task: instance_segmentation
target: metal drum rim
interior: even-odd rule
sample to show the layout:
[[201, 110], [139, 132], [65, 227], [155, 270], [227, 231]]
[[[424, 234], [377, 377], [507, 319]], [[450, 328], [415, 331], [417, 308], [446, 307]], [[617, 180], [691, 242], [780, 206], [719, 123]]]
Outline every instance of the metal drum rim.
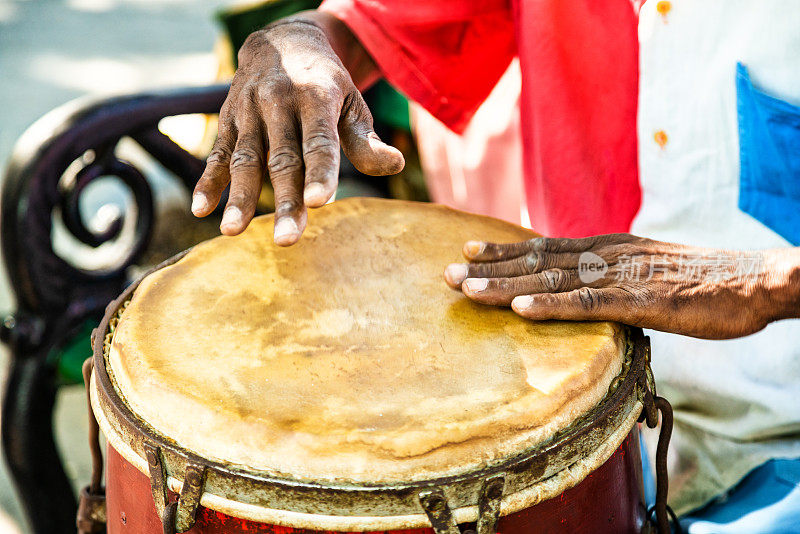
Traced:
[[105, 315], [92, 337], [94, 370], [92, 382], [97, 403], [95, 411], [101, 410], [110, 428], [142, 459], [146, 458], [144, 444], [157, 447], [163, 458], [168, 478], [182, 480], [187, 465], [204, 465], [207, 469], [204, 493], [229, 501], [292, 513], [347, 517], [406, 518], [401, 528], [408, 528], [410, 516], [418, 517], [423, 510], [419, 501], [420, 492], [434, 488], [442, 489], [452, 509], [477, 508], [481, 488], [486, 479], [499, 475], [505, 476], [504, 496], [512, 495], [554, 476], [598, 448], [641, 412], [643, 387], [652, 387], [652, 375], [649, 368], [649, 342], [640, 328], [628, 327], [628, 352], [630, 356], [613, 390], [589, 413], [545, 442], [494, 465], [452, 476], [408, 483], [390, 484], [319, 483], [279, 477], [244, 470], [198, 456], [153, 430], [131, 410], [119, 395], [107, 370], [104, 344], [110, 323], [146, 276], [183, 258], [191, 248], [167, 260], [144, 274], [107, 306]]

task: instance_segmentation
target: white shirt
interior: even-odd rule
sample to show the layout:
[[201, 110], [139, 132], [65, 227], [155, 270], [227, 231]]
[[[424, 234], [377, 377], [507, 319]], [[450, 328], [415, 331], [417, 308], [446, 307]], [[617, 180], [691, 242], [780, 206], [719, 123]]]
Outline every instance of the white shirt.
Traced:
[[[737, 113], [736, 62], [746, 64], [754, 85], [768, 94], [794, 104], [800, 103], [800, 2], [789, 0], [674, 0], [670, 2], [647, 1], [640, 12], [640, 86], [638, 128], [642, 206], [631, 230], [634, 234], [666, 241], [717, 248], [752, 249], [792, 246], [774, 230], [739, 208], [740, 182], [740, 122]], [[772, 324], [757, 334], [730, 341], [707, 341], [650, 331], [658, 393], [670, 400], [675, 410], [675, 429], [671, 452], [670, 501], [678, 513], [687, 512], [734, 485], [753, 468], [774, 457], [800, 457], [800, 319]]]

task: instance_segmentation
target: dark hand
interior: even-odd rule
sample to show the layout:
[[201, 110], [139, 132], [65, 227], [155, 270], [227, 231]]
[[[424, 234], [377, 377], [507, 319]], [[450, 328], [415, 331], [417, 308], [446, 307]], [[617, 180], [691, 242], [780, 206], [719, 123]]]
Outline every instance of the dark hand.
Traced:
[[723, 339], [744, 336], [762, 329], [769, 321], [798, 316], [797, 288], [799, 264], [796, 249], [742, 252], [697, 248], [651, 240], [626, 234], [612, 234], [580, 239], [536, 238], [522, 243], [496, 244], [471, 241], [464, 246], [464, 255], [471, 263], [449, 265], [444, 273], [447, 283], [477, 302], [512, 307], [519, 315], [536, 320], [610, 320], [637, 326], [703, 338]]
[[381, 142], [373, 130], [372, 117], [362, 97], [320, 26], [308, 21], [285, 21], [251, 34], [239, 52], [239, 67], [220, 113], [218, 138], [208, 159], [206, 168], [194, 191], [192, 210], [199, 218], [213, 212], [229, 182], [231, 187], [220, 228], [225, 235], [234, 235], [243, 231], [253, 217], [264, 176], [268, 174], [274, 188], [276, 211], [274, 238], [278, 245], [290, 245], [298, 241], [306, 225], [306, 206], [314, 208], [324, 205], [333, 195], [337, 186], [341, 144], [347, 157], [361, 172], [372, 175], [386, 175], [400, 172], [405, 162], [398, 150]]

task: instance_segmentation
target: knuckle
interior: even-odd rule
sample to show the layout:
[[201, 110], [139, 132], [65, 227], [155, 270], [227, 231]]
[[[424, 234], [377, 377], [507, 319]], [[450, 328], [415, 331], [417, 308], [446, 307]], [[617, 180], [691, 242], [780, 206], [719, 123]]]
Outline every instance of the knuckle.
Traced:
[[467, 266], [468, 277], [471, 278], [497, 278], [495, 264], [491, 263], [469, 263]]
[[485, 242], [483, 249], [480, 251], [479, 255], [487, 259], [497, 260], [502, 258], [502, 248], [498, 244], [490, 242]]
[[227, 151], [221, 148], [214, 148], [209, 154], [206, 159], [206, 163], [211, 166], [222, 165], [228, 165], [230, 156]]
[[332, 77], [321, 77], [311, 81], [303, 81], [295, 84], [296, 90], [306, 98], [315, 103], [326, 102], [334, 99], [338, 96], [339, 92], [338, 86]]
[[345, 96], [342, 108], [342, 115], [349, 117], [352, 121], [359, 122], [366, 122], [370, 129], [372, 128], [372, 116], [369, 111], [359, 92], [354, 89]]
[[276, 207], [275, 214], [279, 217], [289, 215], [297, 211], [300, 207], [300, 203], [292, 199], [287, 199], [289, 200], [284, 200], [278, 203]]
[[[627, 287], [620, 287], [627, 295], [633, 307], [637, 309], [645, 309], [652, 305], [655, 299], [652, 291], [642, 284], [634, 284]], [[675, 303], [680, 302], [680, 299], [675, 299]], [[691, 302], [691, 297], [686, 300]]]
[[294, 88], [292, 82], [286, 75], [271, 72], [266, 75], [266, 79], [259, 84], [255, 95], [259, 100], [267, 102], [272, 102], [278, 99], [285, 98], [293, 92]]
[[280, 176], [299, 172], [302, 166], [302, 160], [300, 156], [290, 149], [279, 149], [270, 155], [268, 163], [268, 170], [271, 177]]
[[562, 290], [566, 284], [567, 280], [567, 275], [565, 271], [561, 269], [550, 269], [543, 272], [542, 276], [545, 288], [552, 292], [557, 292]]
[[233, 153], [230, 160], [230, 169], [235, 170], [245, 168], [250, 168], [260, 166], [260, 156], [256, 151], [248, 147], [244, 147], [240, 148], [237, 148]]
[[228, 203], [238, 207], [244, 211], [251, 205], [255, 204], [256, 198], [251, 194], [247, 194], [244, 192], [237, 192], [230, 195]]
[[545, 262], [544, 255], [539, 252], [535, 251], [531, 251], [522, 257], [523, 267], [526, 271], [531, 272], [535, 272], [543, 266]]
[[534, 238], [529, 241], [531, 250], [537, 252], [553, 251], [552, 250], [554, 246], [555, 239], [546, 237], [537, 237], [539, 238]]
[[605, 241], [607, 235], [596, 235], [592, 236], [582, 238], [565, 240], [563, 241], [567, 242], [571, 242], [575, 249], [582, 251], [588, 251], [593, 249], [598, 246], [602, 245]]
[[337, 64], [337, 68], [334, 69], [332, 73], [331, 80], [335, 85], [337, 89], [342, 88], [346, 90], [348, 88], [351, 90], [357, 90], [354, 85], [350, 75], [347, 70], [340, 68], [339, 69]]
[[586, 287], [582, 287], [577, 292], [577, 296], [578, 302], [583, 310], [591, 312], [596, 311], [600, 308], [601, 302], [600, 295], [594, 288]]
[[337, 141], [331, 133], [325, 130], [320, 130], [309, 133], [303, 141], [303, 152], [307, 155], [318, 155], [332, 157], [338, 152]]
[[242, 81], [238, 94], [238, 98], [240, 105], [243, 100], [248, 104], [254, 102], [258, 92], [258, 87], [259, 87], [257, 78], [249, 78]]

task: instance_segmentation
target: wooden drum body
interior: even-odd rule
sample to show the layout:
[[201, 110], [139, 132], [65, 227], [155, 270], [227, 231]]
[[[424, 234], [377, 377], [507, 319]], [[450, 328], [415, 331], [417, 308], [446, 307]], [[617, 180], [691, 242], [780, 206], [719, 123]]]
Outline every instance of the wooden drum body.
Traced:
[[[577, 485], [552, 498], [515, 513], [500, 517], [496, 528], [498, 533], [613, 533], [640, 532], [644, 523], [644, 508], [638, 435], [638, 430], [635, 426], [609, 459]], [[121, 456], [113, 447], [109, 446], [107, 464], [109, 482], [106, 494], [109, 534], [160, 532], [162, 527], [161, 518], [157, 513], [152, 498], [149, 478]], [[309, 529], [281, 526], [238, 518], [200, 506], [195, 525], [187, 532], [199, 534], [225, 534], [270, 533], [282, 534], [310, 532]], [[395, 529], [387, 532], [399, 534], [434, 534], [431, 528], [416, 529]]]
[[[352, 313], [344, 318], [314, 304], [289, 312], [280, 299], [299, 290], [284, 288], [279, 296], [249, 295], [271, 310], [299, 321], [295, 338], [279, 330], [280, 354], [267, 357], [248, 346], [241, 348], [251, 357], [204, 349], [203, 335], [213, 339], [203, 313], [178, 336], [174, 359], [146, 353], [160, 345], [135, 339], [149, 330], [161, 337], [172, 320], [165, 308], [170, 288], [190, 278], [191, 261], [225, 262], [206, 248], [168, 260], [110, 304], [93, 338], [93, 370], [89, 391], [93, 414], [107, 439], [106, 530], [111, 534], [163, 532], [223, 533], [386, 532], [453, 534], [472, 529], [478, 534], [537, 532], [640, 533], [645, 525], [638, 420], [655, 425], [648, 340], [639, 329], [607, 324], [532, 324], [505, 310], [462, 303], [464, 298], [444, 287], [440, 297], [436, 284], [447, 258], [415, 261], [409, 250], [392, 250], [402, 239], [397, 224], [420, 235], [435, 217], [456, 217], [463, 226], [474, 217], [441, 208], [373, 200], [342, 201], [312, 213], [339, 209], [379, 235], [380, 258], [362, 258], [340, 285], [372, 292], [370, 273], [394, 272], [385, 256], [410, 257], [412, 265], [397, 293], [379, 295], [392, 300], [404, 292], [432, 292], [431, 314], [446, 314], [427, 321], [434, 330], [409, 334], [401, 316], [397, 327], [410, 354], [372, 334], [388, 327], [377, 309], [349, 304], [353, 298], [331, 286], [331, 299]], [[498, 221], [476, 218], [495, 241], [525, 238], [530, 233]], [[352, 240], [341, 220], [309, 217], [311, 247], [328, 225]], [[218, 328], [242, 330], [251, 318], [237, 315], [242, 306], [236, 303]], [[339, 330], [317, 337], [330, 326], [301, 318], [304, 314], [329, 321], [335, 316]], [[528, 347], [506, 360], [506, 337]], [[248, 231], [268, 234], [258, 245], [269, 246], [271, 233], [261, 221]], [[479, 236], [476, 228], [466, 228], [453, 242]], [[586, 338], [592, 347], [573, 351], [570, 342]], [[174, 385], [163, 372], [180, 361]], [[423, 236], [420, 249], [439, 241], [441, 235]], [[406, 373], [411, 378], [394, 389], [391, 379]], [[324, 265], [301, 279], [310, 280], [331, 268]], [[342, 378], [346, 387], [341, 393], [328, 384]], [[479, 345], [494, 335], [502, 346]], [[480, 372], [458, 369], [471, 360]], [[313, 329], [314, 342], [297, 337]], [[228, 298], [226, 292], [216, 291], [216, 302]], [[464, 353], [452, 350], [466, 338]], [[441, 322], [451, 325], [440, 332], [435, 325]], [[439, 381], [442, 390], [427, 391]], [[406, 218], [391, 218], [396, 209]], [[416, 279], [429, 280], [415, 289]], [[184, 345], [189, 357], [179, 356]], [[482, 328], [479, 338], [468, 337]]]

